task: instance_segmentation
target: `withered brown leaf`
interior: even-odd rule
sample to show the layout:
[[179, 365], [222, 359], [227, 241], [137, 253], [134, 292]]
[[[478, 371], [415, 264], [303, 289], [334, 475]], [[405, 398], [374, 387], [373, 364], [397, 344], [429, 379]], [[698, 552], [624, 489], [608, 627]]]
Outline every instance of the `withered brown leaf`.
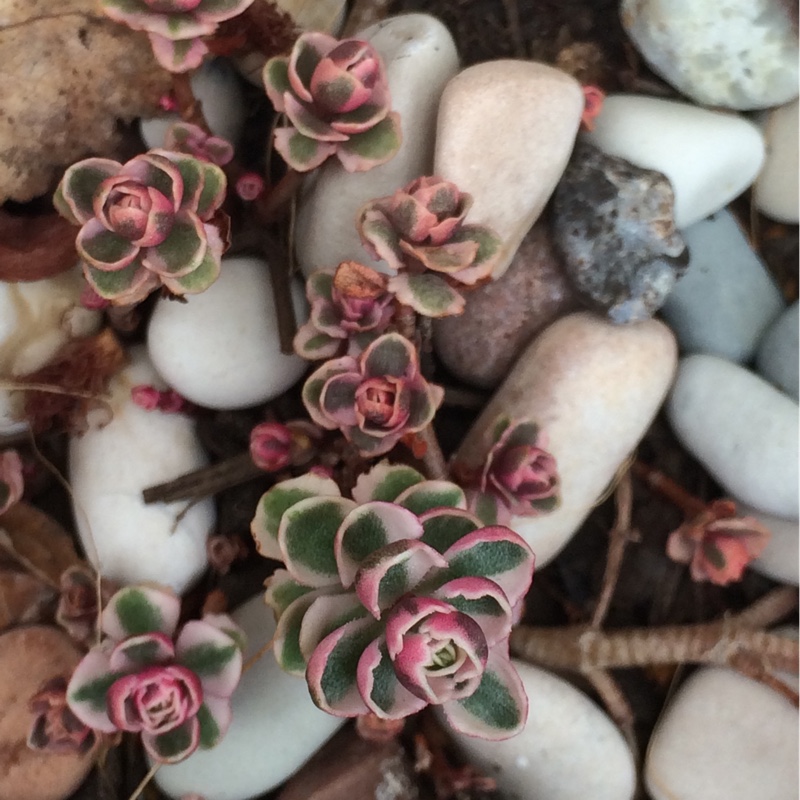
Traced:
[[76, 227], [56, 213], [32, 216], [15, 216], [0, 208], [0, 281], [11, 282], [41, 280], [61, 273], [73, 267], [78, 259], [75, 247]]

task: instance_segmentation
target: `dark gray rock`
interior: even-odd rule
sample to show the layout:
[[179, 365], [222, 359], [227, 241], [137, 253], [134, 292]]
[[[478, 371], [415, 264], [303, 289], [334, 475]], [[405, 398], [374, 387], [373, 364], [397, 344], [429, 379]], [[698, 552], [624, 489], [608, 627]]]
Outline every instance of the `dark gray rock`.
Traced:
[[674, 194], [668, 179], [662, 173], [637, 167], [620, 158], [608, 155], [586, 142], [579, 142], [555, 193], [553, 223], [554, 242], [563, 258], [565, 272], [581, 299], [593, 308], [607, 313], [611, 320], [620, 324], [649, 319], [662, 305], [688, 264], [688, 253], [684, 241], [676, 229], [673, 216]]

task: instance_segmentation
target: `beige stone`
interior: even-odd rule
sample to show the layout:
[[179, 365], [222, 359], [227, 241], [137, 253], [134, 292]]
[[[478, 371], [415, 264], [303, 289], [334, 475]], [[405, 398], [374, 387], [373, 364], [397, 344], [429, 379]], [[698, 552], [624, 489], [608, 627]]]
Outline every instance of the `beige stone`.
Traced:
[[797, 224], [799, 216], [798, 145], [798, 121], [799, 105], [796, 101], [774, 109], [765, 115], [762, 126], [767, 148], [767, 154], [754, 188], [755, 204], [760, 211], [771, 218], [789, 224]]
[[566, 73], [541, 63], [512, 60], [496, 60], [466, 68], [447, 85], [440, 102], [434, 163], [434, 172], [456, 183], [460, 189], [473, 195], [474, 204], [467, 218], [468, 222], [492, 226], [503, 240], [502, 255], [494, 273], [496, 278], [505, 272], [522, 239], [539, 216], [566, 167], [580, 123], [584, 100], [579, 83]]
[[558, 553], [582, 523], [619, 468], [642, 437], [662, 403], [675, 372], [677, 355], [674, 337], [663, 323], [653, 320], [620, 327], [584, 311], [561, 318], [546, 329], [529, 346], [469, 432], [456, 456], [457, 465], [471, 471], [480, 467], [486, 457], [492, 425], [501, 414], [532, 419], [541, 426], [549, 440], [548, 449], [556, 458], [561, 481], [561, 504], [554, 512], [536, 517], [513, 517], [511, 526], [532, 546], [541, 567]]

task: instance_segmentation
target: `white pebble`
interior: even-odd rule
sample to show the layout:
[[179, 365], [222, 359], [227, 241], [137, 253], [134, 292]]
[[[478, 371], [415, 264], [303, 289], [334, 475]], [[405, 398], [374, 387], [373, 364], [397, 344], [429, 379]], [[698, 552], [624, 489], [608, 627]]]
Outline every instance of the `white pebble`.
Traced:
[[750, 564], [752, 569], [779, 582], [797, 585], [800, 581], [800, 525], [797, 519], [790, 520], [771, 515], [740, 503], [737, 507], [738, 515], [753, 517], [763, 524], [771, 533], [771, 537], [761, 556]]
[[798, 382], [800, 323], [800, 316], [797, 300], [772, 324], [763, 337], [756, 355], [756, 363], [758, 371], [762, 376], [797, 401], [799, 392]]
[[767, 156], [754, 188], [754, 196], [756, 207], [764, 214], [778, 221], [790, 224], [798, 224], [800, 202], [798, 154], [798, 100], [768, 112], [763, 121], [763, 130], [767, 148]]

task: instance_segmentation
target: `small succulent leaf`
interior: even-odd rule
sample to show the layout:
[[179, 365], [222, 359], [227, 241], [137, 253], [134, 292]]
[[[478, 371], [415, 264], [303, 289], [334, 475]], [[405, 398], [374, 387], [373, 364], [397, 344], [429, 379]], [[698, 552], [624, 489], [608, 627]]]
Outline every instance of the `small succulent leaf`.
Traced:
[[355, 109], [338, 114], [331, 122], [331, 127], [336, 131], [350, 135], [350, 136], [364, 132], [376, 125], [389, 114], [388, 106], [373, 102], [368, 102]]
[[54, 203], [59, 213], [70, 221], [80, 225], [95, 217], [93, 201], [103, 181], [116, 175], [123, 166], [118, 162], [103, 158], [89, 158], [72, 165], [65, 172], [56, 192]]
[[313, 497], [340, 497], [341, 493], [337, 484], [331, 479], [309, 473], [305, 475], [278, 483], [262, 496], [258, 504], [255, 516], [251, 524], [251, 530], [258, 551], [262, 556], [279, 560], [283, 558], [278, 542], [278, 533], [282, 516], [287, 510], [300, 501]]
[[310, 587], [306, 586], [298, 582], [284, 569], [277, 569], [266, 581], [265, 603], [272, 609], [275, 615], [279, 619], [289, 606], [300, 597], [314, 590]]
[[100, 645], [91, 649], [83, 658], [71, 676], [66, 693], [68, 705], [77, 718], [86, 725], [96, 730], [107, 733], [116, 732], [116, 727], [111, 721], [107, 711], [107, 699], [108, 691], [121, 674], [110, 669], [110, 647]]
[[425, 700], [414, 695], [399, 683], [391, 660], [388, 653], [384, 637], [380, 637], [369, 644], [360, 657], [357, 668], [357, 680], [359, 691], [369, 710], [381, 719], [401, 719], [420, 711], [428, 704]]
[[451, 242], [474, 242], [479, 246], [472, 265], [483, 270], [489, 269], [484, 274], [490, 274], [492, 268], [499, 255], [502, 244], [502, 240], [492, 229], [485, 226], [471, 224], [463, 225], [452, 235]]
[[343, 340], [332, 337], [318, 330], [312, 323], [308, 322], [299, 328], [293, 342], [294, 351], [300, 357], [310, 361], [334, 358], [342, 350]]
[[495, 582], [483, 577], [468, 577], [449, 581], [433, 592], [432, 596], [443, 600], [478, 623], [483, 632], [489, 647], [505, 640], [509, 637], [512, 625], [512, 609], [505, 594]]
[[385, 163], [395, 156], [400, 147], [402, 140], [400, 117], [397, 112], [390, 112], [387, 116], [368, 130], [361, 133], [354, 133], [336, 149], [336, 153], [343, 167], [349, 172], [362, 172]]
[[320, 597], [329, 596], [329, 590], [321, 589], [314, 589], [297, 597], [294, 601], [289, 604], [278, 619], [273, 642], [273, 648], [276, 660], [280, 667], [287, 673], [301, 677], [305, 674], [307, 659], [303, 654], [300, 648], [300, 633], [303, 619], [312, 603]]
[[363, 561], [355, 577], [355, 591], [364, 606], [376, 619], [380, 619], [383, 611], [392, 606], [402, 596], [414, 590], [433, 569], [446, 569], [447, 563], [440, 553], [418, 540], [399, 540], [386, 545], [372, 553]]
[[139, 669], [145, 666], [167, 662], [173, 659], [175, 652], [174, 644], [171, 638], [162, 633], [146, 633], [127, 638], [120, 642], [113, 650], [110, 657], [110, 667], [112, 671], [121, 673]]
[[346, 516], [356, 506], [352, 500], [339, 497], [312, 497], [296, 503], [283, 514], [279, 528], [278, 541], [286, 568], [298, 582], [315, 587], [336, 585], [340, 583], [334, 548], [334, 542], [337, 530]]
[[325, 143], [332, 143], [334, 147], [347, 140], [347, 135], [336, 130], [316, 113], [314, 109], [303, 104], [291, 95], [284, 96], [285, 113], [289, 120], [295, 127], [299, 133], [313, 140]]
[[424, 530], [421, 541], [442, 553], [466, 535], [483, 527], [479, 519], [471, 513], [460, 509], [443, 507], [445, 508], [435, 508], [420, 515], [419, 519]]
[[326, 269], [314, 271], [308, 278], [306, 282], [306, 292], [307, 298], [310, 304], [317, 300], [323, 300], [328, 302], [332, 302], [335, 270]]
[[503, 414], [498, 417], [493, 426], [491, 432], [491, 441], [494, 446], [499, 442], [511, 425], [511, 418], [507, 415]]
[[201, 621], [216, 628], [229, 637], [242, 653], [246, 652], [247, 644], [247, 638], [245, 633], [227, 614], [213, 614], [205, 613]]
[[226, 698], [221, 698], [208, 695], [204, 697], [203, 702], [196, 716], [199, 726], [199, 748], [204, 749], [213, 748], [223, 737], [227, 731], [232, 720], [232, 712], [230, 700]]
[[276, 112], [283, 113], [285, 109], [283, 97], [286, 92], [290, 91], [290, 85], [288, 72], [289, 68], [289, 58], [279, 56], [269, 59], [263, 68], [262, 77], [266, 93]]
[[411, 487], [400, 494], [396, 499], [396, 503], [408, 509], [418, 516], [433, 509], [443, 507], [466, 510], [466, 497], [463, 490], [455, 484], [448, 481], [437, 480], [435, 481], [426, 481]]
[[83, 272], [87, 281], [96, 293], [101, 297], [116, 303], [135, 303], [147, 297], [159, 284], [158, 277], [141, 266], [138, 260], [121, 270], [110, 272], [97, 269], [83, 261]]
[[355, 373], [348, 373], [334, 376], [327, 381], [320, 396], [320, 404], [323, 414], [342, 428], [356, 426], [358, 422], [356, 411], [356, 392], [362, 381], [361, 377]]
[[179, 208], [192, 211], [196, 211], [198, 199], [203, 189], [204, 172], [202, 162], [187, 154], [160, 148], [150, 151], [173, 163], [180, 173], [183, 183], [183, 190]]
[[301, 100], [308, 102], [312, 101], [312, 96], [310, 92], [311, 79], [322, 58], [337, 46], [339, 42], [333, 37], [321, 32], [307, 32], [300, 35], [294, 45], [288, 64], [288, 75], [291, 87]]
[[401, 464], [393, 465], [386, 461], [382, 461], [374, 466], [370, 471], [359, 476], [351, 495], [357, 503], [362, 504], [371, 501], [384, 501], [392, 504], [401, 493], [425, 480], [423, 475], [411, 467]]
[[299, 648], [304, 659], [308, 661], [316, 648], [322, 640], [339, 628], [354, 620], [365, 618], [367, 614], [355, 594], [350, 592], [319, 597], [314, 599], [303, 617], [299, 635]]
[[142, 262], [144, 266], [161, 276], [178, 278], [193, 272], [200, 264], [206, 254], [208, 246], [202, 222], [193, 212], [183, 211], [175, 215], [173, 226], [167, 238], [160, 244], [143, 250]]
[[196, 750], [200, 742], [200, 726], [197, 716], [193, 716], [178, 727], [168, 732], [156, 735], [143, 733], [141, 737], [143, 745], [152, 758], [160, 763], [173, 764], [182, 761]]
[[202, 10], [201, 15], [204, 20], [211, 20], [215, 22], [221, 22], [232, 18], [239, 15], [251, 5], [254, 0], [202, 0]]
[[317, 647], [309, 660], [306, 676], [312, 698], [316, 705], [323, 710], [336, 716], [351, 717], [366, 713], [367, 707], [360, 694], [357, 679], [357, 667], [361, 656], [370, 642], [380, 634], [380, 625], [370, 617], [364, 617], [347, 623], [327, 636]]
[[482, 492], [478, 490], [468, 490], [468, 508], [480, 519], [484, 526], [494, 526], [500, 524], [507, 524], [510, 520], [510, 514], [506, 506], [497, 495], [491, 492]]
[[491, 650], [480, 684], [471, 697], [446, 703], [442, 707], [447, 720], [454, 729], [467, 735], [490, 740], [502, 740], [512, 737], [522, 730], [527, 720], [528, 700], [520, 678], [502, 647], [496, 647]]
[[362, 368], [365, 377], [369, 378], [378, 377], [406, 377], [416, 373], [418, 368], [418, 357], [414, 346], [404, 337], [397, 333], [386, 333], [370, 345], [361, 357]]
[[402, 267], [403, 261], [403, 253], [398, 235], [391, 223], [383, 212], [376, 207], [374, 203], [365, 205], [359, 212], [357, 224], [362, 243], [373, 258], [387, 262], [390, 267], [396, 271]]
[[388, 453], [398, 442], [402, 436], [402, 432], [384, 435], [383, 437], [373, 436], [356, 427], [342, 429], [346, 439], [358, 448], [362, 456], [366, 458], [376, 457]]
[[423, 383], [421, 380], [410, 386], [409, 413], [406, 429], [411, 432], [419, 431], [431, 423], [435, 415], [436, 411], [443, 401], [444, 391], [442, 387], [433, 384]]
[[529, 588], [533, 573], [535, 557], [527, 543], [517, 534], [505, 527], [496, 526], [482, 528], [462, 538], [447, 550], [444, 555], [449, 565], [448, 575], [452, 579], [463, 577], [486, 577], [497, 583], [505, 593], [512, 607], [522, 599]]
[[176, 642], [176, 661], [196, 674], [201, 681], [204, 695], [213, 695], [217, 697], [230, 697], [238, 684], [242, 668], [242, 652], [235, 641], [226, 633], [202, 620], [191, 620], [184, 625]]
[[122, 589], [112, 596], [102, 613], [101, 620], [102, 631], [112, 639], [119, 642], [126, 637], [149, 633], [161, 633], [171, 638], [176, 629], [180, 612], [180, 600], [172, 591], [148, 586], [131, 586]]
[[301, 133], [294, 127], [283, 127], [275, 129], [274, 140], [274, 147], [288, 165], [299, 172], [306, 172], [316, 168], [337, 151], [337, 143], [317, 140]]
[[80, 230], [76, 238], [76, 249], [81, 257], [88, 263], [98, 269], [105, 271], [118, 271], [132, 264], [140, 252], [140, 248], [117, 234], [108, 230], [96, 219], [90, 219]]
[[349, 588], [355, 579], [356, 573], [364, 560], [372, 553], [392, 542], [419, 538], [422, 534], [422, 527], [416, 516], [406, 509], [391, 503], [380, 501], [369, 501], [354, 508], [343, 521], [337, 532], [334, 544], [335, 553], [341, 582], [345, 588]]
[[203, 292], [213, 284], [219, 276], [221, 269], [221, 257], [209, 247], [199, 264], [191, 271], [177, 277], [170, 275], [161, 275], [161, 281], [165, 287], [175, 295], [195, 294]]
[[465, 299], [460, 293], [439, 276], [427, 272], [416, 275], [402, 273], [391, 278], [389, 282], [389, 290], [395, 294], [399, 302], [410, 307], [423, 316], [437, 318], [462, 314], [465, 307]]
[[313, 422], [328, 430], [335, 430], [339, 426], [324, 414], [321, 405], [322, 394], [326, 384], [333, 376], [351, 373], [358, 373], [358, 365], [355, 359], [349, 356], [345, 356], [327, 361], [308, 377], [302, 389], [302, 400]]
[[216, 164], [200, 162], [203, 173], [203, 181], [202, 190], [198, 198], [195, 212], [201, 220], [207, 221], [215, 214], [224, 201], [227, 187], [227, 181], [224, 171]]

